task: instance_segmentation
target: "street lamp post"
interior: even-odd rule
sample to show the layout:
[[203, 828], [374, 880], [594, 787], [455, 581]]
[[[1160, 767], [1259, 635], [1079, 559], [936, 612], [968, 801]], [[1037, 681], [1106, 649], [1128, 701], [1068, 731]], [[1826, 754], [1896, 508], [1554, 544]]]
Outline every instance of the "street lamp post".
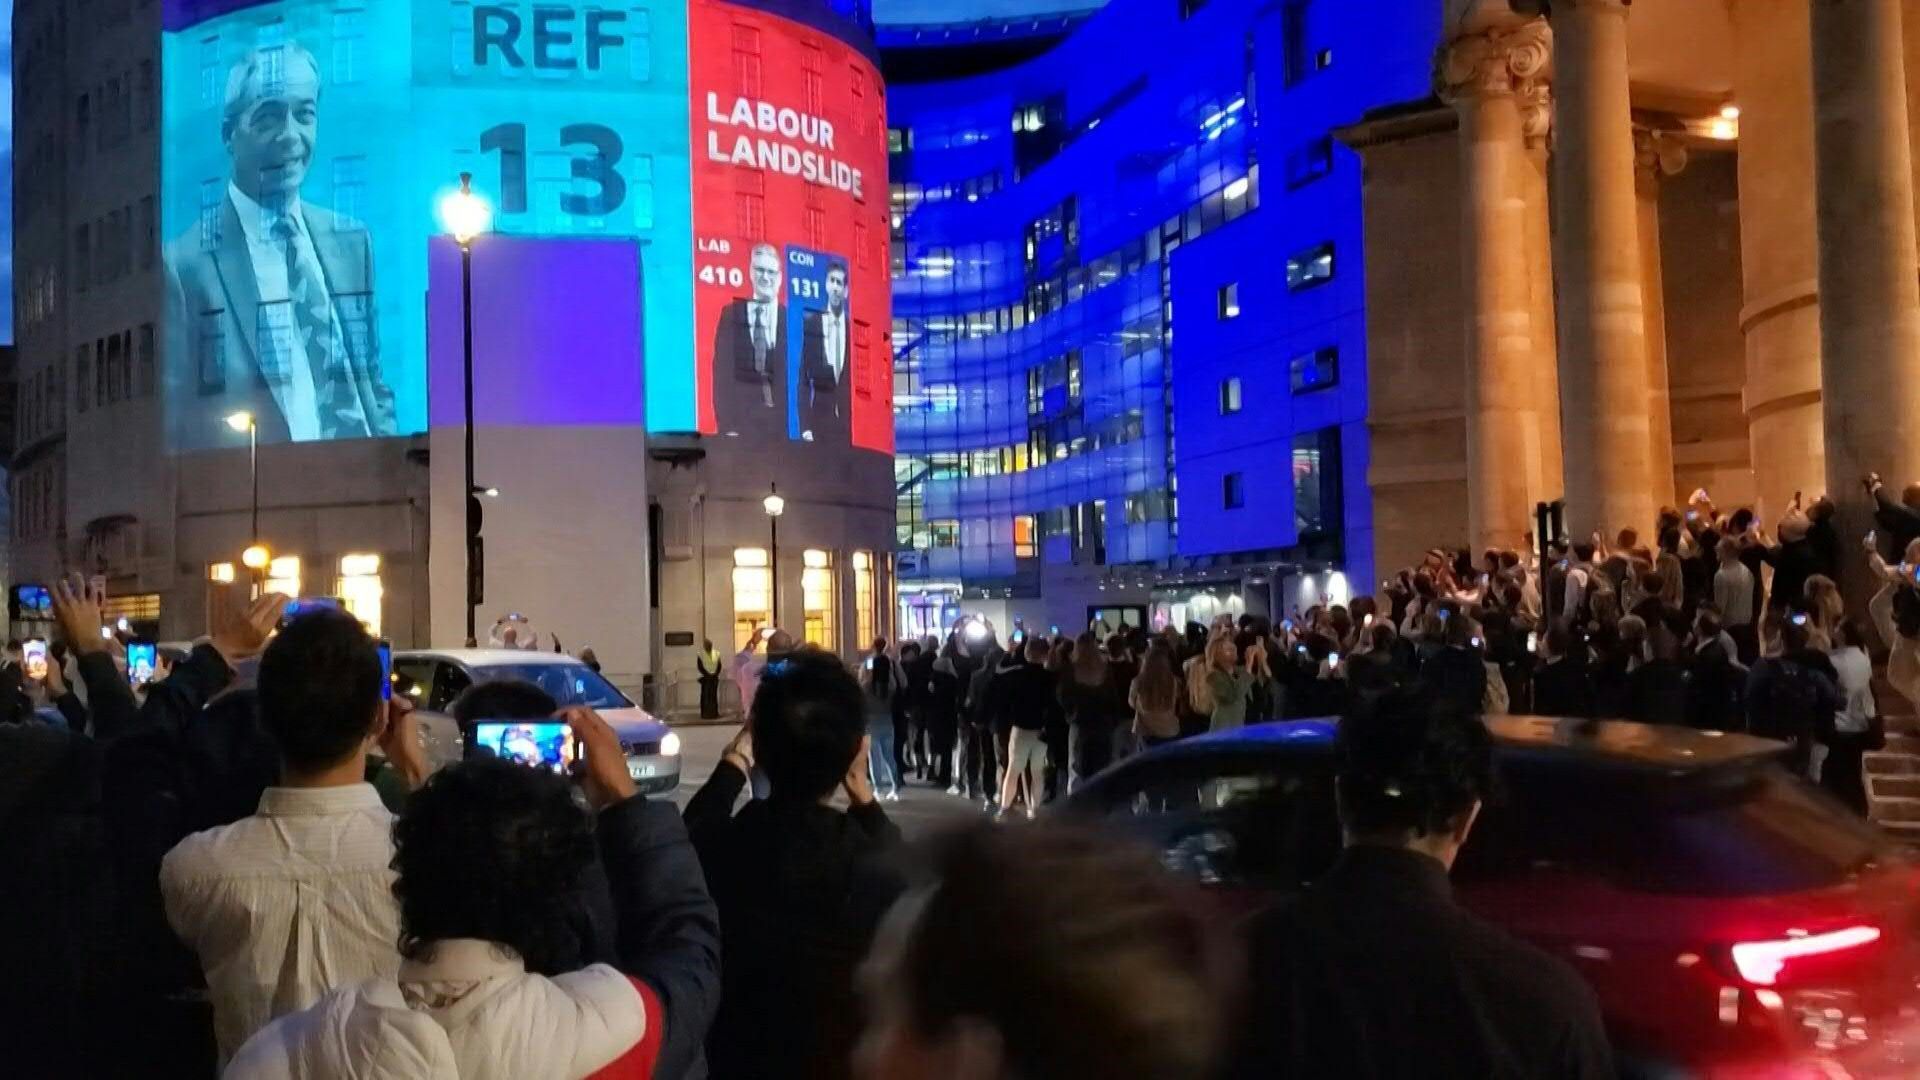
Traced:
[[770, 493], [763, 501], [763, 507], [769, 519], [770, 616], [772, 625], [777, 629], [779, 625], [778, 601], [779, 595], [778, 552], [778, 521], [785, 509], [785, 499], [777, 493], [777, 484], [770, 484]]
[[472, 242], [490, 224], [491, 212], [485, 201], [471, 190], [471, 173], [461, 173], [459, 189], [443, 198], [441, 205], [442, 218], [461, 250], [463, 327], [464, 465], [465, 483], [463, 493], [467, 542], [465, 565], [466, 625], [466, 647], [476, 646], [476, 611], [479, 601], [476, 566], [480, 543], [480, 516], [475, 483], [474, 382], [472, 277]]
[[259, 522], [259, 506], [257, 418], [249, 411], [238, 411], [225, 417], [224, 421], [230, 429], [236, 432], [245, 432], [249, 438], [250, 481], [251, 490], [250, 507], [250, 543], [256, 544], [260, 541]]

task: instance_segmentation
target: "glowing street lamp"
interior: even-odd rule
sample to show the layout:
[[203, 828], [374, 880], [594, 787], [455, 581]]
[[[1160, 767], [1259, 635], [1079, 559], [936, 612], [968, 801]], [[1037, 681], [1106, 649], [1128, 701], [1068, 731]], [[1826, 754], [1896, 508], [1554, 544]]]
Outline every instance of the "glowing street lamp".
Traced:
[[463, 382], [465, 415], [464, 448], [465, 478], [464, 504], [467, 518], [466, 581], [466, 646], [476, 646], [476, 611], [479, 601], [477, 568], [480, 543], [480, 514], [478, 502], [475, 498], [474, 407], [473, 309], [472, 294], [472, 242], [491, 227], [492, 211], [485, 199], [473, 192], [471, 172], [460, 174], [459, 188], [441, 199], [439, 209], [442, 223], [461, 249], [463, 324]]
[[251, 492], [250, 543], [258, 548], [260, 539], [258, 520], [259, 512], [257, 419], [253, 413], [244, 410], [235, 412], [224, 417], [224, 422], [228, 428], [236, 433], [247, 433], [249, 440], [250, 479]]
[[770, 484], [770, 492], [763, 500], [763, 508], [769, 519], [769, 556], [771, 621], [776, 628], [779, 624], [778, 530], [778, 521], [785, 508], [785, 499], [777, 493], [777, 484]]

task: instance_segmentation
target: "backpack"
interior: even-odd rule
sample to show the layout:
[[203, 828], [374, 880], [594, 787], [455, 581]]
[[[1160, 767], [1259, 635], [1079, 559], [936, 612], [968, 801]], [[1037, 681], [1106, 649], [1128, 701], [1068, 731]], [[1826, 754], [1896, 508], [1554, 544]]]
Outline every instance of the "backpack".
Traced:
[[1823, 737], [1831, 732], [1834, 712], [1843, 705], [1836, 689], [1824, 674], [1806, 665], [1786, 659], [1770, 660], [1779, 667], [1767, 701], [1757, 703], [1762, 711], [1754, 733], [1791, 742], [1813, 736]]

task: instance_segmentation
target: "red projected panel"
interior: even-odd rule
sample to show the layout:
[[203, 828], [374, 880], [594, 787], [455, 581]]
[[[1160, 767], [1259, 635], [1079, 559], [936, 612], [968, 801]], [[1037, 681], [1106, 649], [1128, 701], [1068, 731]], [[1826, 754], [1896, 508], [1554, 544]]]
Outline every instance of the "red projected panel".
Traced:
[[882, 80], [867, 58], [831, 36], [771, 15], [714, 0], [690, 0], [689, 13], [697, 369], [701, 432], [753, 439], [793, 439], [893, 452], [885, 124]]

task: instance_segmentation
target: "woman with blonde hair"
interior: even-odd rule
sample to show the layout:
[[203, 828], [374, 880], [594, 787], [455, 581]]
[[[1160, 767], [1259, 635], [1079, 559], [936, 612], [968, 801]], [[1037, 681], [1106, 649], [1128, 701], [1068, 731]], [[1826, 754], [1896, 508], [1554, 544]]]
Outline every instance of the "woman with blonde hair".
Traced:
[[1128, 701], [1134, 712], [1133, 733], [1143, 746], [1150, 747], [1174, 740], [1180, 734], [1177, 705], [1181, 687], [1173, 666], [1173, 653], [1164, 641], [1156, 641], [1149, 648], [1142, 662], [1140, 671], [1129, 686]]
[[1816, 629], [1825, 634], [1830, 641], [1836, 639], [1838, 629], [1845, 616], [1844, 601], [1833, 579], [1823, 574], [1814, 574], [1807, 578], [1804, 588], [1805, 607], [1810, 617], [1811, 628]]
[[1907, 545], [1901, 564], [1891, 567], [1878, 553], [1874, 533], [1869, 532], [1865, 542], [1869, 563], [1877, 577], [1887, 584], [1870, 602], [1869, 609], [1875, 628], [1890, 647], [1887, 675], [1889, 683], [1911, 703], [1920, 706], [1920, 538]]
[[1270, 678], [1263, 640], [1257, 639], [1250, 647], [1244, 665], [1239, 650], [1232, 637], [1220, 637], [1209, 643], [1203, 669], [1206, 689], [1211, 705], [1209, 730], [1216, 732], [1244, 727], [1250, 695], [1255, 685]]

